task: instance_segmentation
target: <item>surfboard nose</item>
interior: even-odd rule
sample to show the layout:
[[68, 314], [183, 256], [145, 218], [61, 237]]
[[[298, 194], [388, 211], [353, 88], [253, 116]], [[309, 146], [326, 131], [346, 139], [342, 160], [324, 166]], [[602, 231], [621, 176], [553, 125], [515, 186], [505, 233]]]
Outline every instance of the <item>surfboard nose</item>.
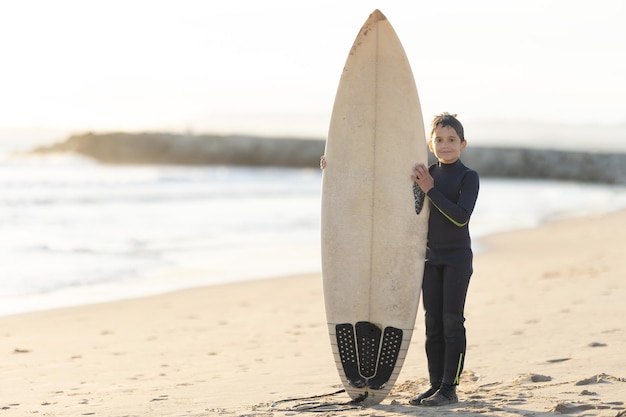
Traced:
[[376, 21], [387, 20], [386, 16], [378, 9], [375, 9], [370, 15], [369, 19], [367, 20]]

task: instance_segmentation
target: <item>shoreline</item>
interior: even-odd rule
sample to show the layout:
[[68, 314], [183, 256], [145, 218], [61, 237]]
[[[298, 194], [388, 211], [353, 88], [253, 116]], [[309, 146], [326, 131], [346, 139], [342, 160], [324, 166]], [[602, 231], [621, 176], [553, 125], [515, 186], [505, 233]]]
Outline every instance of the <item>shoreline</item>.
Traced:
[[[0, 407], [4, 416], [20, 416], [34, 413], [54, 415], [268, 416], [285, 417], [295, 412], [275, 410], [271, 402], [332, 392], [340, 388], [326, 331], [320, 274], [310, 274], [197, 288], [142, 298], [0, 317], [0, 369], [2, 373]], [[535, 228], [498, 233], [481, 239], [487, 250], [477, 255], [467, 303], [468, 355], [459, 393], [460, 404], [439, 409], [418, 409], [407, 404], [408, 399], [427, 387], [423, 342], [423, 312], [421, 305], [410, 350], [396, 386], [389, 397], [372, 409], [334, 410], [332, 416], [355, 416], [377, 411], [391, 417], [410, 415], [437, 416], [444, 412], [473, 416], [547, 416], [556, 413], [591, 412], [597, 416], [615, 416], [625, 411], [626, 361], [622, 353], [626, 335], [623, 324], [626, 268], [621, 261], [625, 241], [615, 228], [626, 221], [626, 210], [597, 216], [553, 221]], [[323, 401], [342, 401], [348, 398], [340, 395]]]
[[[45, 311], [144, 298], [200, 288], [295, 276], [321, 274], [321, 266], [313, 267], [310, 260], [319, 256], [319, 242], [315, 243], [310, 242], [293, 247], [271, 248], [270, 252], [266, 253], [257, 248], [256, 253], [245, 252], [244, 256], [254, 264], [256, 269], [270, 268], [270, 271], [263, 274], [252, 273], [250, 268], [224, 277], [206, 276], [209, 267], [199, 265], [170, 267], [141, 273], [135, 278], [80, 286], [75, 286], [33, 294], [14, 296], [0, 297], [0, 318]], [[513, 228], [492, 230], [473, 238], [472, 244], [475, 256], [488, 250], [487, 241], [493, 236], [537, 228], [556, 222], [608, 215], [626, 210], [625, 206], [619, 204], [614, 207], [605, 207], [606, 211], [585, 210], [581, 213], [572, 212], [557, 214], [553, 216], [539, 219], [537, 223], [519, 225]], [[266, 257], [275, 255], [280, 249], [284, 252], [279, 256], [289, 256], [302, 262], [306, 259], [307, 268], [282, 267], [277, 269], [269, 264]], [[183, 284], [171, 284], [181, 276], [185, 277]], [[145, 288], [151, 288], [147, 292]], [[124, 293], [123, 297], [118, 295]]]

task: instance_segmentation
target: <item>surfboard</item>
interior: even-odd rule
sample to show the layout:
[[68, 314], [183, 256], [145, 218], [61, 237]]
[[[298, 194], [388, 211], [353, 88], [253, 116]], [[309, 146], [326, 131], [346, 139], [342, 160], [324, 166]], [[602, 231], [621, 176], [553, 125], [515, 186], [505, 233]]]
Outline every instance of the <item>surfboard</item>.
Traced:
[[338, 86], [325, 147], [326, 166], [322, 178], [321, 251], [324, 300], [332, 351], [340, 378], [349, 396], [355, 401], [376, 404], [386, 397], [397, 379], [411, 340], [420, 296], [425, 254], [428, 212], [427, 206], [417, 215], [410, 170], [416, 162], [427, 162], [427, 146], [419, 98], [408, 59], [397, 35], [387, 19], [379, 10], [374, 10], [360, 30], [349, 53]]

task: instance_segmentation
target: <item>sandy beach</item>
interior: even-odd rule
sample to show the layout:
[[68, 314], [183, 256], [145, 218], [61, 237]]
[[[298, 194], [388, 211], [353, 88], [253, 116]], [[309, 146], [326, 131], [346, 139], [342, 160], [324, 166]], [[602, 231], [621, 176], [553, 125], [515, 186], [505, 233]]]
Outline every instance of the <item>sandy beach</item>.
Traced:
[[0, 416], [279, 416], [312, 415], [298, 408], [304, 403], [322, 404], [314, 415], [339, 416], [551, 416], [563, 414], [578, 416], [626, 416], [626, 324], [626, 266], [624, 262], [626, 211], [596, 217], [562, 220], [536, 228], [491, 236], [479, 242], [484, 250], [477, 255], [466, 309], [468, 341], [466, 368], [459, 389], [459, 404], [433, 409], [409, 406], [407, 400], [427, 388], [424, 342], [423, 310], [419, 311], [412, 345], [398, 382], [387, 399], [369, 409], [344, 404], [350, 399], [344, 394], [307, 400], [301, 398], [336, 392], [341, 388], [330, 349], [326, 327], [320, 275], [300, 276], [201, 288], [146, 298], [27, 314], [0, 318]]

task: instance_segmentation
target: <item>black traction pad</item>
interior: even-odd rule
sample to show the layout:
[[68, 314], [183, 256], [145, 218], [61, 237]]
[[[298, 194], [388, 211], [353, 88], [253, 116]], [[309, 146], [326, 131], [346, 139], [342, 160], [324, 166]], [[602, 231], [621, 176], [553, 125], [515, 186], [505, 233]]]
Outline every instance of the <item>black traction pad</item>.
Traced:
[[345, 324], [337, 324], [335, 329], [338, 349], [344, 371], [350, 385], [358, 388], [362, 388], [366, 386], [366, 380], [359, 373], [357, 359], [357, 355], [353, 324], [347, 323]]
[[359, 365], [359, 370], [362, 376], [369, 379], [375, 375], [378, 357], [378, 353], [380, 348], [381, 332], [379, 327], [369, 322], [362, 322], [364, 321], [355, 323]]
[[354, 326], [350, 323], [339, 324], [335, 326], [338, 350], [344, 371], [350, 385], [359, 388], [367, 386], [373, 389], [381, 389], [385, 386], [391, 375], [395, 366], [400, 350], [403, 334], [403, 330], [389, 326], [382, 333], [380, 328], [373, 323], [361, 321]]
[[380, 357], [378, 361], [378, 368], [375, 377], [368, 381], [368, 385], [373, 389], [381, 389], [384, 387], [391, 376], [396, 364], [401, 346], [403, 335], [403, 330], [389, 326], [385, 328]]

